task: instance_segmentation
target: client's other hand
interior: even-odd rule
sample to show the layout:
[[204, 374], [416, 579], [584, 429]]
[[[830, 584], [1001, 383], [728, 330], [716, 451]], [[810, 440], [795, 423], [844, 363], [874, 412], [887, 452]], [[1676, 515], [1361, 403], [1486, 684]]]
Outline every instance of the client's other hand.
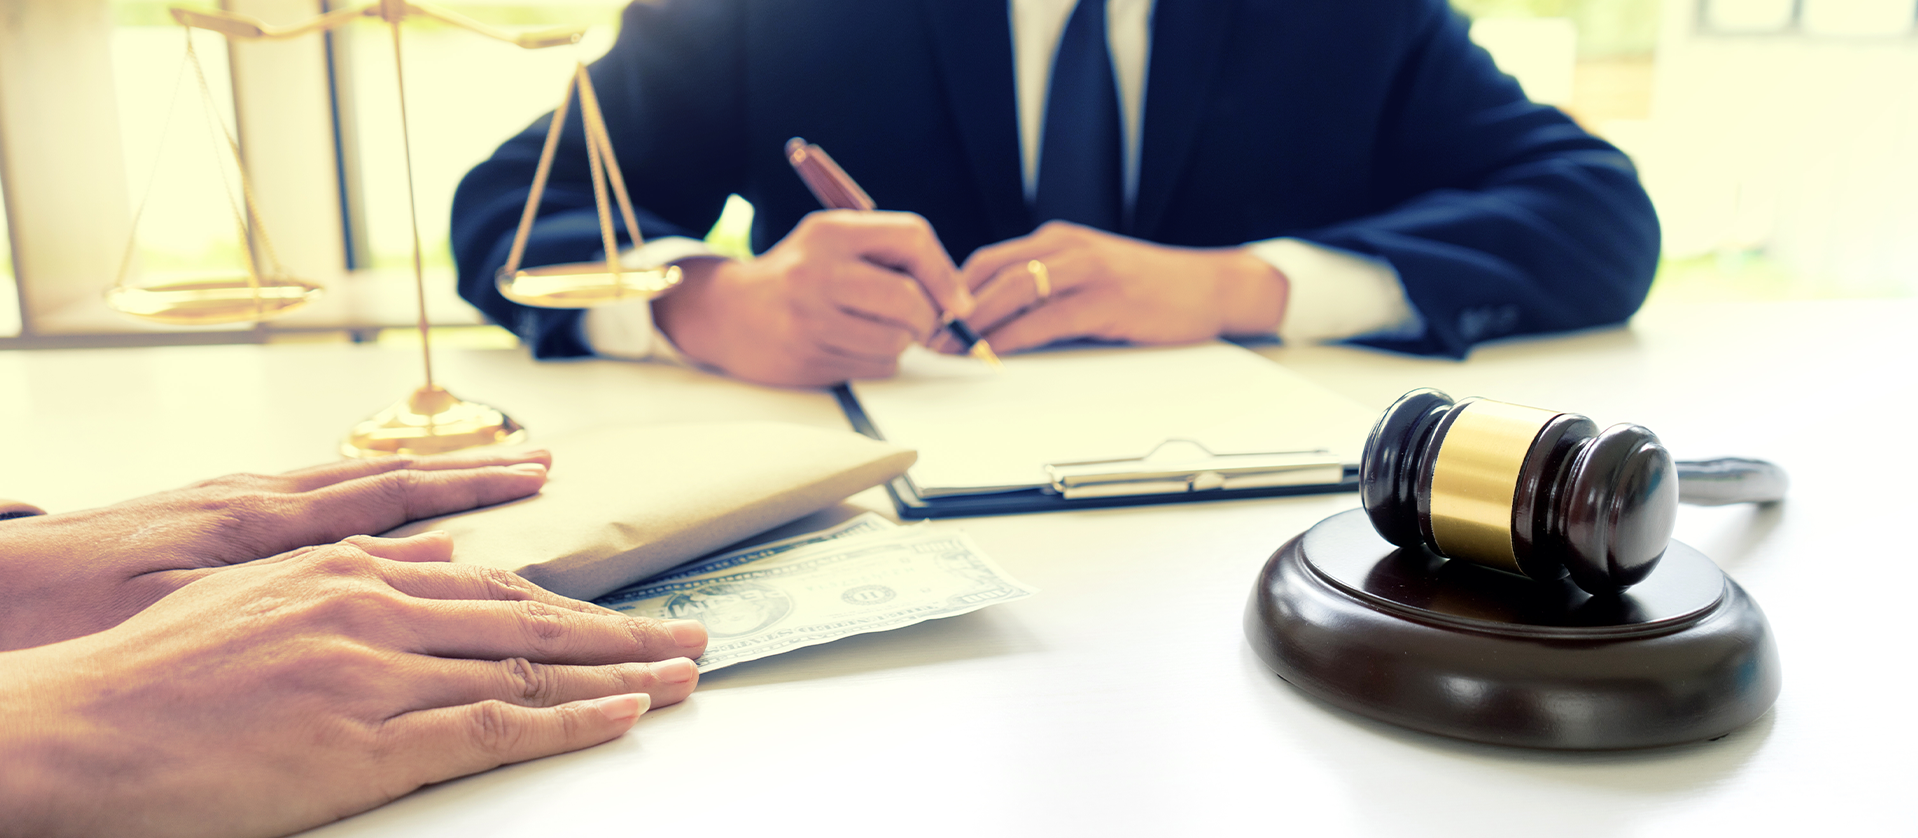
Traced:
[[[1038, 347], [1059, 340], [1085, 337], [1148, 344], [1188, 343], [1222, 336], [1268, 334], [1277, 329], [1286, 304], [1287, 282], [1280, 272], [1242, 247], [1188, 248], [1156, 244], [1062, 221], [1052, 221], [1027, 236], [979, 249], [966, 260], [961, 277], [977, 299], [970, 322], [1000, 354]], [[1035, 259], [1045, 263], [1050, 293], [1044, 297], [1029, 264]], [[932, 344], [943, 351], [957, 350], [950, 340]]]
[[552, 594], [502, 570], [446, 564], [452, 545], [442, 533], [402, 539], [357, 538], [348, 543], [306, 548], [201, 577], [111, 629], [60, 643], [0, 655], [0, 832], [24, 834], [267, 836], [313, 827], [383, 804], [423, 785], [616, 739], [648, 708], [683, 700], [698, 680], [691, 658], [704, 652], [706, 633], [696, 622], [637, 619]]
[[778, 385], [817, 386], [893, 375], [899, 354], [911, 343], [925, 343], [939, 330], [941, 309], [963, 316], [971, 310], [971, 301], [936, 234], [924, 219], [911, 213], [832, 210], [811, 213], [770, 251], [751, 261], [708, 259], [681, 263], [688, 279], [680, 290], [652, 304], [656, 323], [685, 355], [745, 380]]
[[185, 585], [229, 566], [351, 536], [384, 532], [406, 522], [502, 502], [532, 494], [544, 484], [551, 455], [544, 451], [510, 452], [484, 450], [421, 458], [394, 457], [340, 462], [272, 476], [237, 474], [107, 507], [0, 522], [0, 650], [24, 648], [77, 637], [110, 628]]

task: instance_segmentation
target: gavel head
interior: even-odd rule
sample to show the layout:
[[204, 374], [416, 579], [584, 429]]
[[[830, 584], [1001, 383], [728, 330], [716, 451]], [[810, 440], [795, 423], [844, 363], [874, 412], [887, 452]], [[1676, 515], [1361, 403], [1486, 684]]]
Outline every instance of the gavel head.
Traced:
[[1432, 389], [1408, 392], [1383, 414], [1372, 430], [1361, 459], [1360, 488], [1363, 504], [1375, 528], [1387, 541], [1402, 547], [1423, 546], [1443, 555], [1550, 582], [1569, 574], [1578, 587], [1595, 595], [1613, 595], [1646, 578], [1663, 554], [1674, 527], [1678, 497], [1677, 474], [1671, 457], [1653, 433], [1637, 425], [1617, 425], [1602, 431], [1587, 417], [1474, 398], [1459, 401]]

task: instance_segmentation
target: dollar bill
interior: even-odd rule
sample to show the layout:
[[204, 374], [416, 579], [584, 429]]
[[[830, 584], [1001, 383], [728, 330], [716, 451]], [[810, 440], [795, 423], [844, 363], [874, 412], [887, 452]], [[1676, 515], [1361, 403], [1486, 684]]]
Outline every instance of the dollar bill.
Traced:
[[654, 585], [664, 581], [706, 574], [779, 555], [816, 544], [854, 536], [900, 529], [899, 525], [876, 513], [867, 512], [833, 527], [761, 544], [688, 563], [604, 596], [601, 600], [625, 598], [627, 592]]
[[664, 619], [698, 619], [706, 625], [710, 640], [698, 668], [705, 672], [859, 634], [890, 630], [1027, 597], [1035, 591], [1011, 578], [961, 532], [924, 526], [880, 528], [793, 544], [749, 560], [726, 563], [717, 558], [699, 565], [718, 569], [651, 580], [595, 601], [622, 612]]

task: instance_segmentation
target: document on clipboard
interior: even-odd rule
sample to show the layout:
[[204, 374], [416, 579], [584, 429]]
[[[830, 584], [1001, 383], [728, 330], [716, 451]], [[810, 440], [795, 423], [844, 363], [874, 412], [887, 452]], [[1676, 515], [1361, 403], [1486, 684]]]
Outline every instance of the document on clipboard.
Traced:
[[993, 371], [971, 359], [911, 349], [893, 379], [854, 382], [837, 393], [855, 427], [866, 434], [918, 450], [919, 460], [889, 487], [904, 518], [926, 518], [1348, 490], [1354, 487], [1360, 452], [1377, 414], [1239, 346], [1215, 342], [1181, 347], [1112, 347], [1061, 349], [1007, 357], [1004, 371]]

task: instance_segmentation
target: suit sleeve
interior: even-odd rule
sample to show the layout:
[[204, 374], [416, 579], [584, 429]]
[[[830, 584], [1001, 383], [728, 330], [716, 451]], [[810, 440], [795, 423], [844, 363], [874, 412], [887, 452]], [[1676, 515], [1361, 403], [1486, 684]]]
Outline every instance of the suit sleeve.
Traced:
[[1401, 351], [1464, 357], [1473, 344], [1499, 337], [1577, 329], [1624, 322], [1644, 300], [1656, 268], [1660, 237], [1656, 215], [1629, 159], [1616, 148], [1582, 130], [1557, 109], [1528, 102], [1514, 80], [1499, 72], [1488, 54], [1468, 40], [1465, 20], [1440, 1], [1422, 3], [1380, 124], [1374, 187], [1380, 212], [1298, 235], [1307, 241], [1384, 259], [1396, 270], [1424, 328], [1415, 336], [1372, 336], [1355, 342]]
[[[742, 168], [740, 17], [732, 0], [674, 3], [633, 3], [624, 13], [621, 32], [613, 49], [589, 69], [644, 237], [677, 236], [702, 237], [720, 215], [728, 195], [737, 190]], [[581, 311], [531, 308], [504, 299], [494, 285], [495, 274], [506, 261], [551, 119], [550, 113], [507, 142], [462, 180], [453, 202], [451, 234], [461, 296], [519, 336], [539, 359], [591, 355], [582, 337]], [[577, 101], [567, 120], [523, 261], [528, 266], [599, 260], [604, 255]], [[622, 222], [614, 221], [622, 247], [629, 245]]]

